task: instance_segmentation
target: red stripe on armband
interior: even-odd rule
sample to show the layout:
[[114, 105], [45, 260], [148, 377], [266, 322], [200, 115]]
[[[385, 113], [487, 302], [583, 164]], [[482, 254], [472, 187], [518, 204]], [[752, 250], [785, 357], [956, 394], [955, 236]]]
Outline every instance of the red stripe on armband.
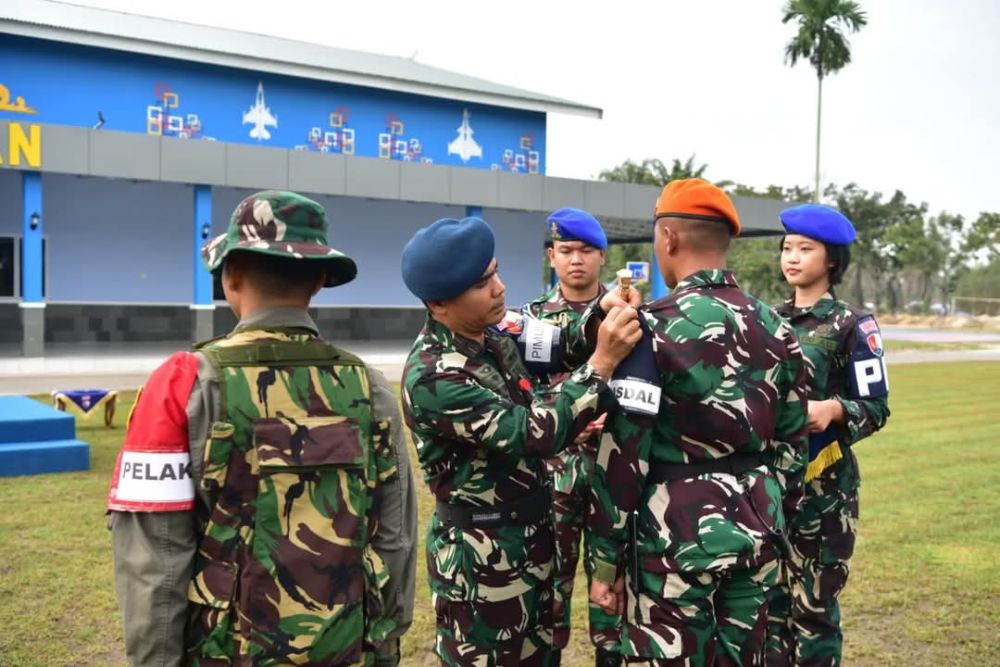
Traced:
[[188, 353], [175, 353], [155, 371], [137, 398], [123, 444], [117, 460], [108, 498], [108, 509], [118, 511], [160, 512], [189, 510], [194, 508], [194, 481], [192, 475], [188, 433], [187, 402], [197, 375], [198, 358]]

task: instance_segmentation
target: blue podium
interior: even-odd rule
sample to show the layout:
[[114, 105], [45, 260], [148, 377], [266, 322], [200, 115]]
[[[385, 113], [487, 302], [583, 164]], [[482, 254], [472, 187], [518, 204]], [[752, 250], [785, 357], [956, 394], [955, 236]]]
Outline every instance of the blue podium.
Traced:
[[24, 396], [0, 396], [0, 477], [40, 474], [54, 472], [85, 471], [90, 469], [89, 444], [76, 438], [74, 417]]

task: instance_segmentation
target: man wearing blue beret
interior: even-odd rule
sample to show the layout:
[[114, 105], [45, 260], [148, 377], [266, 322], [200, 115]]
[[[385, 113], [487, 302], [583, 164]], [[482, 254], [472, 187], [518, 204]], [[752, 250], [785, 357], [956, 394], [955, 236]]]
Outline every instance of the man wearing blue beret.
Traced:
[[784, 278], [795, 291], [777, 310], [793, 327], [809, 364], [808, 401], [809, 459], [805, 474], [805, 493], [799, 512], [788, 520], [787, 532], [792, 551], [785, 564], [785, 576], [770, 601], [767, 664], [835, 667], [841, 663], [843, 636], [840, 624], [839, 595], [846, 584], [858, 520], [859, 472], [854, 450], [855, 444], [881, 428], [888, 418], [888, 383], [879, 328], [873, 316], [836, 298], [834, 287], [841, 282], [850, 260], [849, 246], [857, 237], [853, 225], [840, 211], [823, 205], [809, 204], [783, 210], [779, 217], [786, 233], [781, 242], [780, 266]]
[[[562, 208], [553, 212], [546, 221], [550, 241], [547, 256], [559, 282], [549, 291], [522, 308], [533, 317], [562, 326], [577, 324], [589, 305], [605, 294], [606, 290], [599, 280], [608, 244], [605, 233], [598, 220], [589, 212], [575, 208]], [[556, 456], [545, 461], [551, 481], [556, 538], [556, 566], [554, 600], [554, 645], [559, 651], [567, 646], [571, 627], [571, 603], [589, 493], [588, 479], [593, 470], [600, 434], [600, 421], [591, 435], [579, 443], [571, 442]], [[591, 602], [589, 610], [591, 638], [597, 647], [596, 666], [613, 667], [621, 663], [621, 657], [602, 646], [604, 631], [617, 627], [619, 619]], [[552, 386], [566, 378], [568, 374], [560, 374], [547, 378]]]
[[[402, 251], [402, 278], [412, 293], [424, 303], [429, 313], [403, 370], [402, 409], [414, 439], [426, 481], [437, 502], [427, 536], [427, 567], [437, 624], [435, 650], [444, 665], [557, 666], [560, 654], [552, 649], [552, 593], [555, 543], [544, 462], [582, 432], [615, 401], [606, 383], [614, 369], [641, 336], [633, 308], [612, 307], [598, 329], [594, 353], [554, 390], [534, 387], [514, 340], [492, 328], [506, 316], [505, 289], [499, 277], [492, 230], [481, 218], [443, 219], [417, 232]], [[580, 327], [565, 330], [565, 360], [581, 359], [587, 354]]]

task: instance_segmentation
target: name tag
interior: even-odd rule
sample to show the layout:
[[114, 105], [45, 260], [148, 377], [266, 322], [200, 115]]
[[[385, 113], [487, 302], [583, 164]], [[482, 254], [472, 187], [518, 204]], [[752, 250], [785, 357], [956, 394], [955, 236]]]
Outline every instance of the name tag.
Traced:
[[621, 407], [628, 412], [654, 416], [658, 414], [661, 397], [661, 387], [647, 381], [630, 377], [611, 380], [609, 385]]
[[[172, 508], [178, 504], [189, 505], [193, 502], [195, 492], [191, 468], [190, 456], [188, 452], [157, 453], [151, 452], [138, 452], [123, 450], [121, 454], [114, 493], [114, 499], [117, 505], [124, 508], [155, 510], [151, 505], [158, 506], [168, 503]], [[165, 507], [158, 507], [155, 509], [168, 509]]]

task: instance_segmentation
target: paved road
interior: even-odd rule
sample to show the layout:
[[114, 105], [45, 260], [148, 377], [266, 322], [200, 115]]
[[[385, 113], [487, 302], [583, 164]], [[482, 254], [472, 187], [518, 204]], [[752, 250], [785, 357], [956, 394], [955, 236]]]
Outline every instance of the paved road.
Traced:
[[[18, 356], [13, 348], [0, 350], [0, 394], [33, 394], [46, 393], [56, 389], [85, 388], [95, 387], [123, 390], [138, 388], [155, 367], [174, 350], [184, 349], [186, 344], [133, 345], [124, 349], [105, 344], [93, 344], [81, 346], [53, 345], [45, 358], [24, 359]], [[995, 347], [979, 350], [928, 351], [920, 350], [891, 352], [888, 358], [890, 364], [962, 361], [1000, 361], [1000, 333], [992, 333], [886, 326], [882, 329], [886, 340], [908, 340], [922, 342], [955, 342], [996, 343]], [[383, 372], [390, 380], [397, 381], [410, 346], [410, 341], [368, 342], [350, 341], [343, 345]]]
[[973, 331], [958, 329], [937, 329], [922, 327], [913, 327], [890, 325], [880, 325], [884, 340], [910, 341], [919, 342], [994, 343], [1000, 344], [1000, 332], [991, 332]]

